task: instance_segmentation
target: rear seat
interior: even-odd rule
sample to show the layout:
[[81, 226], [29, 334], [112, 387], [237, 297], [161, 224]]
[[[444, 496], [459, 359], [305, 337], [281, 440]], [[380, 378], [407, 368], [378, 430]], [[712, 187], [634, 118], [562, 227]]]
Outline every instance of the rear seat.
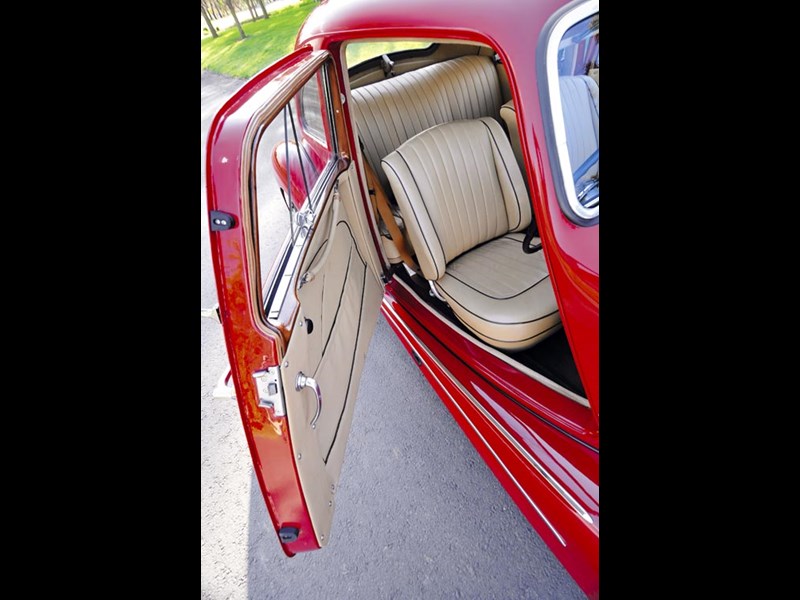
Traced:
[[[599, 87], [590, 76], [563, 76], [559, 78], [563, 110], [567, 136], [567, 144], [570, 161], [573, 172], [599, 147]], [[592, 177], [597, 173], [600, 166], [596, 164], [588, 171], [587, 176]]]
[[[567, 142], [571, 165], [574, 172], [599, 146], [599, 87], [594, 78], [587, 76], [561, 76], [559, 80], [564, 117], [566, 122]], [[526, 171], [522, 153], [515, 105], [513, 100], [509, 100], [500, 108], [500, 115], [506, 124], [515, 158], [522, 173]], [[586, 175], [594, 176], [599, 167], [595, 165]]]
[[390, 190], [386, 176], [380, 166], [381, 160], [413, 136], [433, 126], [457, 120], [491, 117], [497, 120], [502, 99], [500, 85], [495, 65], [489, 56], [470, 55], [435, 64], [352, 90], [353, 101], [351, 110], [364, 146], [364, 152], [385, 190]]

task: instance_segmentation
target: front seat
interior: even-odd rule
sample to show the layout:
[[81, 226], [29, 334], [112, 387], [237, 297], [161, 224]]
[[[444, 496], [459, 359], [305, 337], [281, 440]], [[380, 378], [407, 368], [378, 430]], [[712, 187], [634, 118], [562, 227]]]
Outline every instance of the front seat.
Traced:
[[498, 122], [485, 116], [481, 119], [456, 121], [432, 127], [411, 138], [382, 160], [382, 165], [406, 222], [406, 227], [424, 277], [430, 281], [434, 292], [444, 299], [466, 328], [488, 344], [505, 350], [516, 351], [529, 348], [560, 329], [561, 322], [543, 251], [527, 255], [521, 250], [524, 232], [531, 220], [531, 206], [524, 182], [509, 142]]

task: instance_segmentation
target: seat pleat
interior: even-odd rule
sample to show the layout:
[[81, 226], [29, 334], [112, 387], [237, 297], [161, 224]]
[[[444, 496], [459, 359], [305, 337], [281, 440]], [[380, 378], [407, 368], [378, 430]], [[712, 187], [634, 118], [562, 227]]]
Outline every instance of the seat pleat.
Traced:
[[[374, 167], [380, 164], [381, 159], [418, 133], [436, 125], [459, 119], [472, 119], [484, 116], [497, 117], [501, 96], [498, 76], [490, 57], [471, 55], [448, 60], [351, 90], [355, 107], [353, 113], [367, 158]], [[380, 168], [375, 169], [383, 186], [388, 187], [388, 180]]]

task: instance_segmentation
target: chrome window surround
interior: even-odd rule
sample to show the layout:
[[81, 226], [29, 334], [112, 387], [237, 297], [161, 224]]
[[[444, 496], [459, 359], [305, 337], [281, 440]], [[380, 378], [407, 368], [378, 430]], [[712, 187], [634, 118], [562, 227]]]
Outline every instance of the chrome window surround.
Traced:
[[559, 177], [570, 210], [581, 220], [577, 224], [592, 225], [599, 216], [599, 203], [591, 208], [584, 207], [578, 200], [572, 176], [573, 171], [578, 165], [571, 165], [568, 151], [566, 130], [561, 99], [558, 70], [558, 58], [559, 46], [566, 31], [579, 22], [599, 12], [599, 0], [590, 0], [581, 3], [563, 13], [549, 29], [545, 52], [545, 66], [553, 139], [559, 165], [553, 170], [554, 177]]

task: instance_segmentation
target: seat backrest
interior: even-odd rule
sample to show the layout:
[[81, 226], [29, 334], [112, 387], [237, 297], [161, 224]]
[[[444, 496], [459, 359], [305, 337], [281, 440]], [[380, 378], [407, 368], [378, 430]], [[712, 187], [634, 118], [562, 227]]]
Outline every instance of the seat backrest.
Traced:
[[351, 108], [366, 155], [383, 186], [387, 188], [387, 180], [379, 165], [382, 158], [413, 136], [435, 125], [462, 119], [472, 119], [487, 116], [498, 119], [501, 100], [500, 84], [495, 66], [490, 57], [469, 55], [431, 65], [352, 90], [353, 103]]
[[[567, 143], [571, 166], [573, 173], [599, 146], [599, 87], [591, 77], [583, 76], [563, 76], [559, 78], [562, 102], [567, 138]], [[599, 167], [595, 165], [587, 174], [593, 176]]]
[[447, 263], [476, 246], [510, 232], [524, 230], [531, 221], [531, 207], [523, 179], [504, 131], [496, 120], [486, 117], [475, 120], [462, 120], [435, 126], [411, 138], [384, 158], [381, 164], [405, 219], [407, 232], [415, 249], [420, 268], [427, 279], [436, 281], [445, 274]]
[[500, 115], [508, 129], [509, 137], [514, 155], [521, 172], [524, 173], [525, 167], [521, 147], [519, 131], [515, 107], [513, 98], [501, 106]]

